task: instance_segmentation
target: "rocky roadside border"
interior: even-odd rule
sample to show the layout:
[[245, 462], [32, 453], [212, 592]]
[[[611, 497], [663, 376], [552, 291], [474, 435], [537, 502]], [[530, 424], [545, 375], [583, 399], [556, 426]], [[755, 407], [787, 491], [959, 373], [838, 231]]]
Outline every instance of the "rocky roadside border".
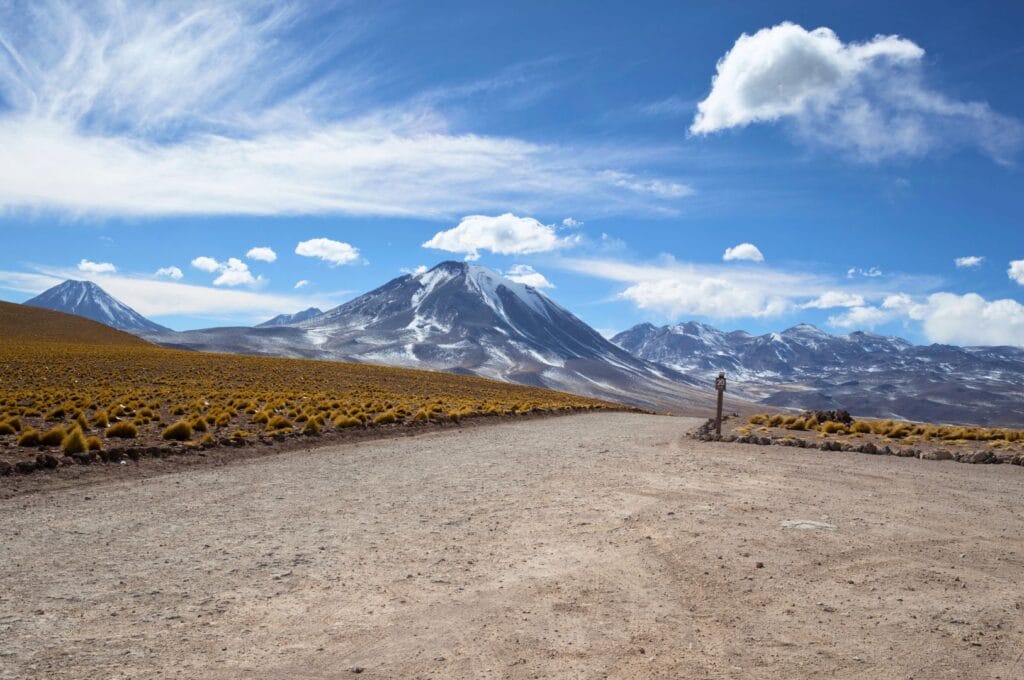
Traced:
[[0, 479], [23, 477], [37, 472], [56, 473], [64, 469], [87, 470], [91, 468], [108, 469], [112, 466], [127, 466], [132, 463], [142, 464], [149, 460], [159, 460], [163, 463], [190, 465], [205, 461], [223, 463], [233, 459], [300, 450], [364, 440], [411, 436], [441, 429], [461, 429], [517, 420], [543, 419], [586, 412], [590, 409], [577, 409], [565, 411], [525, 413], [514, 415], [490, 415], [465, 418], [458, 422], [446, 421], [430, 421], [419, 423], [401, 423], [323, 432], [317, 435], [291, 434], [262, 435], [245, 438], [223, 438], [204, 444], [169, 441], [160, 444], [117, 446], [107, 449], [66, 455], [57, 447], [38, 447], [34, 454], [28, 449], [20, 449], [21, 458], [13, 461], [0, 459]]
[[976, 464], [1008, 464], [1024, 466], [1024, 453], [980, 450], [975, 451], [953, 452], [944, 449], [926, 450], [904, 447], [879, 446], [871, 442], [860, 444], [845, 443], [837, 440], [825, 440], [818, 442], [791, 436], [781, 437], [724, 434], [720, 436], [715, 433], [715, 418], [710, 418], [690, 435], [694, 438], [704, 442], [722, 442], [751, 444], [765, 446], [774, 445], [837, 452], [853, 452], [874, 455], [881, 455], [930, 460], [950, 460], [963, 463]]

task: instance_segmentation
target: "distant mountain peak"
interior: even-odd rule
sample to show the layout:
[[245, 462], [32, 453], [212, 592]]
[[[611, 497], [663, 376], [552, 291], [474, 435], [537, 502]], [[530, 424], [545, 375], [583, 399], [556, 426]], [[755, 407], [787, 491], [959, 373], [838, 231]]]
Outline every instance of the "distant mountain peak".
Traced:
[[323, 314], [323, 311], [316, 307], [311, 307], [304, 310], [291, 314], [280, 314], [266, 321], [256, 325], [257, 328], [287, 326], [303, 322]]
[[820, 329], [816, 326], [810, 323], [800, 323], [782, 332], [782, 335], [811, 335], [823, 337], [833, 337], [826, 332]]
[[108, 294], [102, 287], [91, 281], [67, 280], [47, 290], [24, 303], [25, 305], [73, 314], [94, 320], [120, 330], [136, 333], [149, 332], [166, 332], [170, 330], [149, 320], [128, 306]]

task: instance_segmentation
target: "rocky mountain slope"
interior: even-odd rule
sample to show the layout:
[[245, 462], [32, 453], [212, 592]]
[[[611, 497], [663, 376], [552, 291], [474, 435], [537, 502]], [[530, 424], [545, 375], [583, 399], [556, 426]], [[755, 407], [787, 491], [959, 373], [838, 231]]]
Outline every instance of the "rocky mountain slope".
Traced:
[[123, 303], [111, 296], [98, 285], [89, 281], [68, 280], [47, 290], [24, 303], [24, 305], [77, 315], [99, 322], [116, 329], [138, 334], [170, 332], [170, 330], [151, 321]]
[[705, 324], [691, 322], [661, 327], [643, 323], [615, 336], [612, 341], [637, 356], [695, 376], [725, 370], [733, 385], [769, 405], [819, 409], [843, 408], [861, 416], [896, 417], [937, 422], [1024, 426], [1024, 350], [1010, 347], [959, 347], [944, 345], [917, 346], [901, 338], [859, 332], [834, 336], [805, 323], [782, 332], [756, 336], [741, 331], [723, 332]]

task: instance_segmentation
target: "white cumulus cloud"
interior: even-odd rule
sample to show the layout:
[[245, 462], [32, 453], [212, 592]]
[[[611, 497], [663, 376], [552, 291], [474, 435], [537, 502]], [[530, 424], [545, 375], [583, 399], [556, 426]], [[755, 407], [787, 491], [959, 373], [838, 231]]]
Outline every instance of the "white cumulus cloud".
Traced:
[[723, 260], [728, 261], [737, 261], [741, 260], [757, 262], [764, 262], [764, 257], [761, 251], [754, 245], [750, 243], [742, 243], [726, 249], [723, 255]]
[[903, 293], [888, 295], [879, 306], [864, 305], [852, 308], [843, 314], [830, 317], [828, 321], [831, 326], [849, 329], [870, 328], [897, 320], [920, 323], [923, 336], [930, 342], [963, 345], [1001, 345], [1024, 346], [1024, 306], [1012, 299], [988, 300], [975, 293], [959, 294], [947, 292], [939, 292], [924, 296], [914, 297]]
[[271, 247], [252, 247], [246, 254], [247, 259], [271, 263], [277, 260], [277, 254]]
[[227, 286], [252, 285], [256, 283], [258, 279], [254, 278], [248, 267], [244, 262], [237, 258], [231, 257], [225, 262], [220, 264], [219, 270], [221, 274], [212, 282], [216, 286]]
[[1013, 299], [987, 300], [975, 293], [961, 295], [943, 292], [930, 295], [924, 303], [913, 307], [909, 311], [910, 317], [921, 322], [926, 337], [933, 342], [967, 345], [1003, 345], [1024, 346], [1024, 306]]
[[984, 257], [978, 256], [965, 256], [961, 257], [955, 258], [954, 263], [957, 268], [975, 268], [981, 265], [984, 261]]
[[191, 265], [195, 268], [208, 273], [219, 273], [212, 283], [217, 286], [225, 286], [232, 287], [242, 285], [254, 285], [263, 281], [262, 277], [254, 277], [246, 264], [238, 258], [230, 257], [226, 262], [220, 262], [209, 256], [198, 256], [191, 261]]
[[184, 275], [181, 269], [175, 266], [159, 268], [154, 274], [158, 277], [166, 277], [174, 280], [178, 280], [182, 279]]
[[923, 84], [923, 49], [909, 39], [894, 35], [878, 35], [864, 42], [844, 42], [827, 26], [812, 30], [787, 22], [739, 37], [731, 49], [719, 60], [708, 96], [700, 102], [690, 132], [699, 135], [760, 123], [790, 121], [799, 135], [818, 144], [838, 148], [864, 160], [875, 161], [896, 156], [921, 155], [941, 145], [955, 143], [977, 147], [1000, 162], [1010, 161], [1024, 142], [1024, 127], [1016, 120], [993, 112], [986, 103], [953, 100]]
[[513, 281], [538, 289], [549, 289], [555, 287], [543, 274], [535, 270], [532, 266], [523, 264], [516, 264], [504, 273], [507, 278]]
[[300, 242], [296, 246], [295, 253], [301, 256], [321, 259], [333, 266], [349, 264], [359, 260], [360, 254], [357, 248], [347, 243], [325, 238], [316, 238]]
[[806, 309], [828, 309], [840, 307], [861, 307], [865, 305], [865, 300], [862, 295], [841, 291], [828, 291], [813, 300], [802, 305]]
[[115, 266], [111, 263], [99, 263], [90, 261], [86, 259], [82, 259], [78, 265], [78, 270], [83, 272], [94, 273], [112, 273], [117, 271]]
[[830, 326], [852, 330], [865, 329], [872, 329], [879, 325], [892, 321], [893, 314], [874, 306], [853, 306], [842, 314], [830, 316], [827, 321]]
[[1019, 284], [1024, 285], [1024, 259], [1020, 260], [1011, 261], [1007, 271], [1009, 278], [1015, 281]]
[[217, 271], [220, 267], [220, 263], [214, 258], [206, 256], [200, 256], [195, 258], [191, 261], [191, 265], [195, 268], [205, 272], [211, 273]]
[[783, 297], [774, 295], [764, 290], [753, 289], [738, 285], [724, 278], [705, 277], [693, 282], [675, 279], [668, 279], [640, 282], [628, 287], [620, 294], [621, 298], [633, 302], [638, 308], [666, 312], [674, 316], [693, 314], [714, 318], [763, 317], [779, 316], [789, 309], [787, 302]]
[[303, 279], [296, 282], [293, 288], [296, 290], [301, 289], [309, 285], [310, 281]]
[[495, 216], [475, 215], [464, 217], [456, 227], [436, 233], [423, 247], [464, 254], [466, 260], [477, 260], [480, 256], [479, 250], [488, 250], [496, 254], [511, 255], [545, 252], [567, 247], [579, 242], [576, 237], [559, 237], [554, 227], [546, 225], [531, 217], [519, 217], [511, 213]]

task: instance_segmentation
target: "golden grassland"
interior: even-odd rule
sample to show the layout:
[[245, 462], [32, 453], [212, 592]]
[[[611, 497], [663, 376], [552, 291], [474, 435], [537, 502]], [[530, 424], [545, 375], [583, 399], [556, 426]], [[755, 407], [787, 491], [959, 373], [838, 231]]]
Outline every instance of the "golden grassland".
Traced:
[[819, 422], [815, 416], [797, 416], [767, 413], [750, 416], [748, 426], [737, 429], [738, 434], [749, 434], [752, 426], [771, 427], [794, 431], [818, 432], [821, 437], [847, 435], [854, 439], [870, 435], [881, 437], [883, 442], [897, 441], [908, 445], [923, 442], [939, 442], [957, 444], [966, 444], [972, 442], [985, 442], [996, 448], [1024, 445], [1024, 431], [1013, 429], [923, 424], [889, 419], [856, 419], [849, 424], [833, 421]]
[[451, 422], [473, 417], [624, 407], [573, 395], [461, 375], [335, 362], [202, 353], [165, 349], [78, 317], [0, 302], [0, 442], [17, 442], [21, 447], [60, 446], [67, 454], [101, 449], [115, 442], [154, 440], [209, 444], [226, 439], [244, 440], [262, 435], [287, 436], [316, 435], [328, 431], [430, 422]]

